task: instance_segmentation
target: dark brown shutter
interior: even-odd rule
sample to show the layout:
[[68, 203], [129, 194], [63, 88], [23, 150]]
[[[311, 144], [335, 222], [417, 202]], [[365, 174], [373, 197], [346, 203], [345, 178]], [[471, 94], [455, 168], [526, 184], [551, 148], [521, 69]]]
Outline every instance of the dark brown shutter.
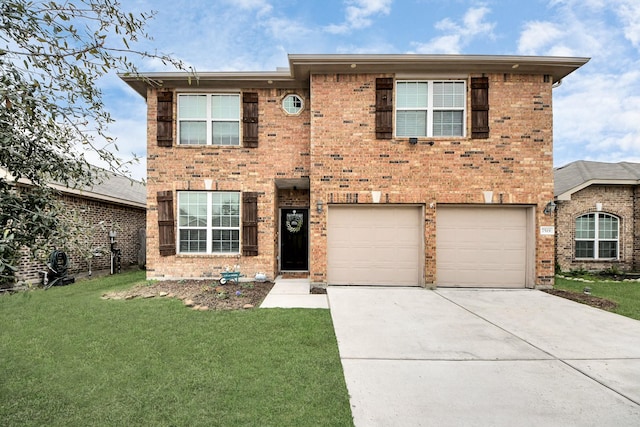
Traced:
[[243, 94], [243, 144], [245, 147], [254, 148], [258, 147], [258, 93], [249, 92]]
[[376, 134], [376, 139], [391, 139], [393, 134], [393, 78], [376, 78], [376, 114], [375, 118]]
[[258, 256], [258, 206], [257, 208], [258, 193], [251, 192], [243, 193], [242, 220], [242, 255], [247, 256]]
[[159, 92], [157, 99], [157, 145], [161, 147], [171, 147], [173, 143], [173, 92]]
[[474, 139], [485, 139], [489, 138], [489, 82], [487, 77], [471, 78], [471, 92], [472, 138]]
[[173, 191], [161, 191], [157, 193], [158, 230], [159, 228], [159, 252], [161, 256], [175, 255], [176, 251], [175, 233], [175, 229], [173, 209]]

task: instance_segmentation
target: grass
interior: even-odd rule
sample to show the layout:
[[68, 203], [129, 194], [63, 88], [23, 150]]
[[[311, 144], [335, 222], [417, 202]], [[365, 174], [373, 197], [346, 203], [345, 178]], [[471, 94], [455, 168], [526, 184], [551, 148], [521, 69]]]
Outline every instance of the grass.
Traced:
[[554, 288], [570, 291], [582, 293], [585, 287], [591, 288], [591, 295], [607, 299], [617, 303], [619, 306], [611, 311], [635, 319], [640, 320], [640, 282], [630, 282], [608, 281], [599, 279], [595, 276], [584, 276], [593, 283], [588, 283], [556, 277]]
[[160, 299], [156, 300], [102, 301], [101, 293], [145, 281], [142, 272], [117, 275], [44, 291], [39, 290], [0, 297], [0, 424], [8, 426], [238, 426], [353, 425], [347, 392], [329, 310], [265, 309], [219, 312], [196, 312], [184, 308], [180, 301]]

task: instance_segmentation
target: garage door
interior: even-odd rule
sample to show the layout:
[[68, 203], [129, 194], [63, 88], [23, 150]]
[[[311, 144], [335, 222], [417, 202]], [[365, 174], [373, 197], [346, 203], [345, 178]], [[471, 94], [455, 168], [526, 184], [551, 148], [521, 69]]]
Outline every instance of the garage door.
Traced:
[[527, 208], [452, 207], [437, 207], [436, 240], [436, 274], [438, 286], [471, 287], [524, 287], [526, 283], [527, 251]]
[[331, 206], [328, 210], [327, 250], [328, 280], [330, 284], [385, 285], [413, 286], [421, 284], [423, 247], [422, 209], [418, 207], [351, 207]]

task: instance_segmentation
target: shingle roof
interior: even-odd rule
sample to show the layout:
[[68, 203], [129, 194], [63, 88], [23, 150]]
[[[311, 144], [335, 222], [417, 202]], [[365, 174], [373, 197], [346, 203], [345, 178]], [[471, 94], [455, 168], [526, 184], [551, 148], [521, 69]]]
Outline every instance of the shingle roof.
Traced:
[[144, 183], [119, 175], [103, 170], [99, 170], [99, 177], [92, 186], [83, 186], [75, 188], [71, 188], [58, 184], [51, 185], [55, 188], [64, 193], [73, 194], [78, 196], [96, 199], [125, 205], [141, 207], [146, 207], [146, 187]]
[[561, 167], [554, 169], [554, 195], [561, 200], [570, 198], [570, 195], [579, 190], [593, 184], [623, 184], [640, 185], [640, 163], [623, 162], [615, 163], [610, 163], [579, 160]]

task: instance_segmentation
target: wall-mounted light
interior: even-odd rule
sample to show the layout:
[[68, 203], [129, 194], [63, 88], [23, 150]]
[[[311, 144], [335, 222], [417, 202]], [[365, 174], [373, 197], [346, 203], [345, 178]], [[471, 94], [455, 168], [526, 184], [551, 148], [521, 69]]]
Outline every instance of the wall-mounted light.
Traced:
[[323, 211], [323, 204], [322, 200], [318, 200], [317, 203], [316, 207], [317, 209], [317, 213], [322, 213]]
[[416, 145], [418, 142], [418, 138], [416, 137], [413, 137], [409, 138], [409, 143], [412, 145]]
[[556, 203], [553, 201], [549, 201], [551, 202], [548, 202], [544, 209], [543, 213], [546, 215], [550, 215], [554, 212], [556, 208]]

